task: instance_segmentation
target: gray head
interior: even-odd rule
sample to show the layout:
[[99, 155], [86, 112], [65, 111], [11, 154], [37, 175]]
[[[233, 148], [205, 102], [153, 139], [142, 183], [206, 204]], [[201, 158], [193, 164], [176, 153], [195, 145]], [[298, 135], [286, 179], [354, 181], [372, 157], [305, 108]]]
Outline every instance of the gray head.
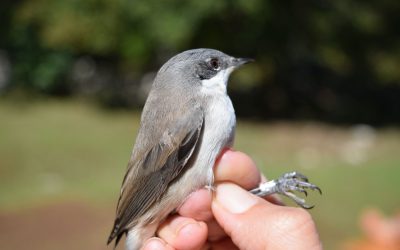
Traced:
[[[231, 72], [240, 66], [253, 60], [244, 58], [235, 58], [217, 50], [211, 49], [201, 49], [187, 50], [173, 57], [163, 65], [157, 76], [162, 78], [167, 77], [177, 80], [179, 82], [187, 82], [201, 84], [207, 87], [213, 87], [217, 83], [222, 83], [226, 86], [227, 81]], [[155, 83], [164, 82], [155, 80]]]

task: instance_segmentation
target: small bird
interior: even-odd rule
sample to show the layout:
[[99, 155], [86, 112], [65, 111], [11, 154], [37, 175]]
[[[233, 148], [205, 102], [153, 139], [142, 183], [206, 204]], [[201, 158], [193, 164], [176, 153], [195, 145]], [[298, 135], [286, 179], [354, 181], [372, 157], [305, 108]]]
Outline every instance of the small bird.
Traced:
[[[126, 233], [126, 248], [130, 250], [138, 250], [146, 240], [154, 235], [158, 226], [167, 216], [175, 211], [191, 193], [206, 186], [213, 187], [213, 167], [216, 159], [224, 148], [231, 147], [233, 143], [236, 120], [233, 105], [227, 94], [227, 84], [230, 74], [239, 67], [254, 60], [243, 58], [236, 58], [214, 49], [193, 49], [181, 53], [173, 57], [162, 66], [156, 76], [142, 112], [140, 127], [124, 179], [121, 188], [114, 225], [108, 240], [108, 244], [114, 240], [116, 246], [121, 238]], [[278, 180], [263, 183], [251, 192], [260, 196], [276, 193], [287, 195], [300, 205], [308, 209], [303, 199], [296, 197], [291, 191], [306, 192], [305, 188], [316, 189], [320, 191], [318, 187], [309, 183], [305, 176], [294, 172], [282, 175]]]

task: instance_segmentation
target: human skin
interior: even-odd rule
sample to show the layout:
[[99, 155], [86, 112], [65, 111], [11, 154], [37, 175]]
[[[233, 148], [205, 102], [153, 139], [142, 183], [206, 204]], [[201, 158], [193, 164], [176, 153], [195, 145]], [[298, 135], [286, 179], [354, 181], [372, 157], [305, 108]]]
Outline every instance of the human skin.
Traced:
[[241, 152], [230, 150], [225, 150], [218, 159], [214, 168], [215, 184], [214, 192], [204, 189], [199, 190], [192, 194], [178, 210], [177, 215], [170, 216], [157, 230], [157, 236], [147, 240], [142, 249], [147, 250], [169, 250], [176, 249], [183, 250], [206, 249], [290, 249], [322, 249], [315, 223], [310, 215], [306, 210], [299, 208], [282, 206], [277, 198], [273, 196], [263, 199], [251, 194], [247, 191], [257, 186], [263, 178], [256, 166], [249, 156]]

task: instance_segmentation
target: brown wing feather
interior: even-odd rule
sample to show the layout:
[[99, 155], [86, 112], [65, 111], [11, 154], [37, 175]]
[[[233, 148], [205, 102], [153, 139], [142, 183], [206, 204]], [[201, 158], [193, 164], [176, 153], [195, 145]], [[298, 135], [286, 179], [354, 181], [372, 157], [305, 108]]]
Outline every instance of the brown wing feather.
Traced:
[[[117, 214], [113, 229], [108, 240], [108, 244], [117, 236], [116, 245], [121, 236], [131, 227], [138, 218], [142, 215], [164, 194], [168, 187], [170, 182], [174, 180], [182, 171], [186, 166], [198, 143], [203, 125], [204, 119], [203, 111], [198, 107], [194, 107], [184, 115], [180, 117], [177, 122], [171, 124], [170, 128], [164, 132], [158, 144], [149, 150], [144, 159], [140, 161], [138, 166], [130, 166], [126, 175], [122, 186], [120, 198], [117, 208]], [[139, 166], [140, 170], [140, 174], [133, 174], [132, 171], [136, 171]]]

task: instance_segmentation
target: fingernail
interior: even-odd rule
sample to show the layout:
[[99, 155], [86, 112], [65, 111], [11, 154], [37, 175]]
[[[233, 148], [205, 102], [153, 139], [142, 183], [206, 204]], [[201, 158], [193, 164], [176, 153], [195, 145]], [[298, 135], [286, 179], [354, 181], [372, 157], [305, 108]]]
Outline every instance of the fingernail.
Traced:
[[258, 198], [252, 195], [247, 191], [243, 189], [236, 185], [228, 183], [218, 184], [216, 190], [216, 198], [217, 202], [221, 205], [227, 210], [232, 213], [242, 213], [246, 211], [253, 206], [258, 202]]
[[157, 238], [152, 238], [147, 241], [143, 249], [144, 250], [162, 250], [166, 249], [166, 247], [165, 243], [161, 240]]
[[186, 218], [182, 217], [175, 217], [170, 223], [170, 227], [175, 234], [176, 235], [178, 235], [180, 231], [184, 228], [189, 225], [194, 224], [194, 223]]
[[181, 227], [178, 232], [180, 236], [189, 237], [195, 232], [199, 230], [201, 230], [201, 224], [199, 223], [190, 223]]

